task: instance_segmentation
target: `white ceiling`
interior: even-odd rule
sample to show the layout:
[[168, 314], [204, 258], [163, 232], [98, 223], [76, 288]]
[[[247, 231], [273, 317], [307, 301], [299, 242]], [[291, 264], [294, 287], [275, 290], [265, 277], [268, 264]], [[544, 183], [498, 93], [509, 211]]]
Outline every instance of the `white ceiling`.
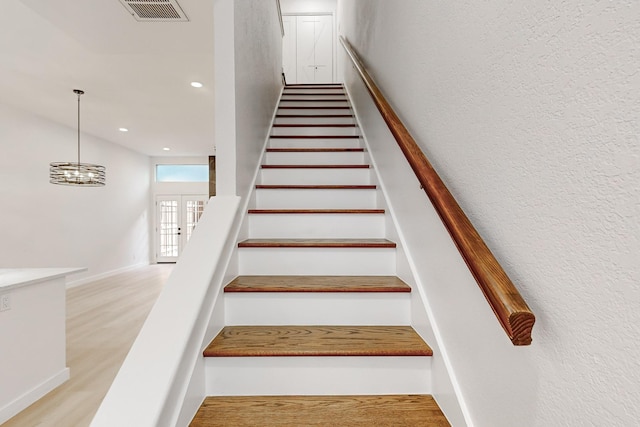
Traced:
[[[177, 0], [191, 21], [187, 22], [137, 22], [118, 0], [2, 0], [0, 11], [0, 101], [76, 129], [77, 117], [75, 87], [86, 92], [81, 101], [81, 126], [83, 131], [151, 156], [188, 156], [213, 154], [213, 0]], [[189, 85], [191, 81], [201, 81], [205, 86], [197, 90]], [[129, 133], [118, 132], [120, 127], [129, 128]], [[163, 147], [171, 147], [171, 152], [162, 151]]]

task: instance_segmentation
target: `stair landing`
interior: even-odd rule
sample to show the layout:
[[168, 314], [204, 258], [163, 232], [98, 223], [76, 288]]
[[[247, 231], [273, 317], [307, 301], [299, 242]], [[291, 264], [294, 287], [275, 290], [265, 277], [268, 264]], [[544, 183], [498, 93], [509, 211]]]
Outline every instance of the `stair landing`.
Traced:
[[450, 427], [450, 425], [431, 395], [381, 395], [379, 396], [276, 396], [210, 397], [206, 399], [190, 425], [192, 427], [234, 427], [259, 425], [263, 427], [298, 426], [322, 426], [369, 427], [373, 426], [384, 427]]

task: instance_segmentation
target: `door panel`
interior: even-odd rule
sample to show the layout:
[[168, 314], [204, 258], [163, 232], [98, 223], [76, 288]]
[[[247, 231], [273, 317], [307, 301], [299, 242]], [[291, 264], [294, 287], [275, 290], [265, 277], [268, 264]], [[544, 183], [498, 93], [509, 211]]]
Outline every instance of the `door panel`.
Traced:
[[283, 70], [285, 74], [287, 84], [297, 84], [297, 67], [296, 62], [297, 36], [296, 25], [297, 21], [295, 16], [283, 16], [284, 35], [283, 40]]
[[296, 23], [297, 45], [296, 47], [297, 83], [331, 83], [334, 81], [333, 70], [334, 43], [333, 36], [333, 16], [297, 16]]
[[299, 84], [310, 83], [315, 83], [315, 26], [317, 17], [311, 16], [297, 16], [297, 56], [296, 60], [297, 66], [297, 79]]
[[333, 76], [333, 59], [334, 55], [333, 48], [334, 44], [333, 39], [333, 20], [332, 16], [317, 16], [314, 28], [315, 34], [315, 78], [314, 83], [331, 83], [334, 81]]
[[156, 204], [157, 208], [157, 262], [176, 262], [180, 249], [180, 220], [179, 199], [168, 197], [158, 197]]
[[184, 244], [186, 245], [190, 238], [196, 225], [200, 218], [204, 210], [207, 199], [200, 196], [194, 196], [184, 197], [183, 195], [184, 211], [185, 215], [184, 226], [185, 235], [184, 236]]

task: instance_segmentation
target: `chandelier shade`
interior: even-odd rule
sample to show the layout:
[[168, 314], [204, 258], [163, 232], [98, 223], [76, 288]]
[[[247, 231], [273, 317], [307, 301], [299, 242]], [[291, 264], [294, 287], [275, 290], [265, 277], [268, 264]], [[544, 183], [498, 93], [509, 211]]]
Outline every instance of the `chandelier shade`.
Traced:
[[106, 182], [106, 168], [100, 165], [87, 163], [81, 163], [80, 158], [80, 98], [85, 92], [75, 88], [73, 91], [77, 96], [78, 100], [78, 116], [77, 139], [77, 162], [54, 162], [50, 163], [50, 183], [59, 185], [97, 187], [104, 186]]
[[50, 182], [57, 185], [83, 186], [96, 187], [105, 185], [106, 173], [106, 168], [100, 165], [84, 163], [54, 162], [50, 164]]

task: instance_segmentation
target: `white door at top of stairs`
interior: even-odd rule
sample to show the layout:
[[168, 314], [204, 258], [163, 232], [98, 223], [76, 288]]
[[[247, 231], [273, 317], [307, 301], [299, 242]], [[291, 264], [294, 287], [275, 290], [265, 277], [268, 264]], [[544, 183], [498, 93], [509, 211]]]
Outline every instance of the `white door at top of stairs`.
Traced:
[[283, 22], [285, 26], [285, 36], [283, 40], [283, 66], [288, 84], [325, 83], [334, 83], [334, 67], [333, 61], [334, 53], [333, 30], [333, 17], [329, 15], [305, 16], [283, 16]]

